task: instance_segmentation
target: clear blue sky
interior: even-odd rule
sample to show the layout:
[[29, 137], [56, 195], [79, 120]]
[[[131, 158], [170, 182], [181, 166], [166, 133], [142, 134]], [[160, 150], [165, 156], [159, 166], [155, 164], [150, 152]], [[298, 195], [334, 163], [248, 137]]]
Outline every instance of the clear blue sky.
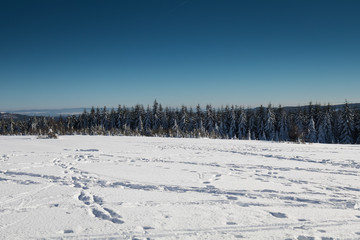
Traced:
[[324, 103], [360, 102], [360, 0], [283, 0], [246, 1], [236, 0], [131, 0], [127, 1], [89, 0], [84, 1], [70, 0], [12, 0], [0, 2], [0, 110], [85, 107], [96, 106], [114, 107], [118, 105], [151, 104], [155, 98], [164, 105], [171, 106], [205, 104], [210, 103], [216, 106], [229, 104], [251, 106], [273, 104], [291, 105], [306, 104], [310, 101]]

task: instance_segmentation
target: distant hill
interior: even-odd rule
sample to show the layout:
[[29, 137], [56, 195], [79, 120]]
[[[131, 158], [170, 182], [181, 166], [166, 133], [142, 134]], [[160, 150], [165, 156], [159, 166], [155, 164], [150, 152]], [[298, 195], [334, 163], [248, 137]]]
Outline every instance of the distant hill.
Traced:
[[[290, 106], [282, 107], [286, 110], [291, 111], [295, 111], [299, 109], [305, 109], [309, 106], [307, 105], [303, 106]], [[349, 103], [350, 108], [356, 110], [360, 110], [360, 103]], [[330, 105], [332, 109], [337, 110], [335, 111], [339, 110], [343, 109], [343, 108], [345, 104], [338, 104], [336, 105]], [[321, 107], [325, 107], [328, 105], [321, 105]], [[314, 103], [313, 106], [315, 105]]]
[[[90, 108], [64, 108], [66, 109], [47, 109], [25, 110], [20, 110], [5, 112], [1, 112], [0, 114], [0, 118], [9, 119], [12, 117], [15, 120], [20, 119], [24, 119], [35, 116], [60, 117], [58, 116], [62, 115], [60, 116], [78, 115], [82, 113], [83, 113], [84, 109], [88, 112], [90, 111]], [[305, 109], [309, 106], [307, 105], [303, 106], [283, 106], [284, 109], [288, 111], [296, 111], [299, 109]], [[350, 103], [349, 106], [353, 109], [360, 110], [360, 103]], [[336, 110], [341, 110], [344, 106], [344, 104], [339, 104], [337, 105], [331, 105], [332, 108]], [[322, 105], [320, 106], [324, 107], [327, 105]], [[255, 110], [259, 108], [257, 107], [256, 106]], [[279, 106], [273, 106], [275, 108]], [[262, 106], [266, 107], [266, 105]]]
[[14, 120], [22, 120], [30, 118], [28, 117], [30, 116], [20, 114], [16, 114], [3, 112], [0, 112], [0, 119], [10, 119], [12, 118]]
[[[282, 106], [282, 108], [289, 112], [291, 112], [298, 111], [299, 109], [303, 110], [308, 108], [309, 105], [305, 105], [301, 106]], [[356, 110], [360, 110], [360, 103], [348, 103], [351, 109]], [[330, 105], [332, 109], [333, 109], [337, 111], [343, 109], [345, 104], [338, 104], [336, 105]], [[274, 105], [272, 105], [272, 108], [278, 108], [278, 106]], [[327, 105], [321, 105], [322, 109], [324, 107], [327, 107]], [[314, 103], [313, 102], [313, 106], [315, 106], [318, 104]], [[254, 110], [256, 110], [260, 107], [255, 107]], [[263, 107], [267, 108], [267, 105], [263, 105]]]
[[[84, 109], [85, 108], [68, 108], [64, 109], [41, 109], [27, 110], [23, 110], [9, 111], [7, 112], [13, 114], [18, 115], [37, 116], [57, 117], [61, 115], [63, 116], [76, 115], [83, 113]], [[89, 111], [88, 107], [86, 110]]]

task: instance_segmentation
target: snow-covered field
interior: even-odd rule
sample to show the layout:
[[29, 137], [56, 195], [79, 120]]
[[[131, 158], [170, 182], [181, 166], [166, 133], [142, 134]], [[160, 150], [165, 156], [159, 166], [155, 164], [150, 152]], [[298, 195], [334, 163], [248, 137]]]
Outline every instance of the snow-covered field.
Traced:
[[360, 145], [335, 145], [276, 143], [256, 141], [130, 137], [90, 136], [62, 136], [58, 139], [39, 139], [35, 137], [1, 136], [0, 141], [0, 239], [217, 239], [360, 239]]

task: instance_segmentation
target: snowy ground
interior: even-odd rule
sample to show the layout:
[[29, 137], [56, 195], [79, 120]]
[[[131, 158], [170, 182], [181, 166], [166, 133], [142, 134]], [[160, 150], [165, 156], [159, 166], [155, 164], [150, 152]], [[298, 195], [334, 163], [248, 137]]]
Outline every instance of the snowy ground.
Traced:
[[336, 145], [277, 143], [254, 141], [128, 137], [82, 136], [63, 136], [58, 139], [37, 139], [33, 137], [1, 137], [0, 138], [0, 239], [217, 239], [360, 239], [360, 145]]

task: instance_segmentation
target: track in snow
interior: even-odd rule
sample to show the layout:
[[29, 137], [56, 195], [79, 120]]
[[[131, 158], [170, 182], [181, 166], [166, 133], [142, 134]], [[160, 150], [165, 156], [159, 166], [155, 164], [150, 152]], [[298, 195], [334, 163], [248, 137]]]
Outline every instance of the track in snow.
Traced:
[[122, 239], [210, 239], [266, 238], [313, 239], [359, 238], [360, 212], [360, 163], [358, 159], [360, 146], [350, 145], [293, 144], [249, 141], [195, 139], [173, 139], [134, 137], [68, 136], [55, 140], [37, 139], [33, 137], [0, 137], [0, 239], [48, 238], [55, 239], [97, 239], [101, 238]]

